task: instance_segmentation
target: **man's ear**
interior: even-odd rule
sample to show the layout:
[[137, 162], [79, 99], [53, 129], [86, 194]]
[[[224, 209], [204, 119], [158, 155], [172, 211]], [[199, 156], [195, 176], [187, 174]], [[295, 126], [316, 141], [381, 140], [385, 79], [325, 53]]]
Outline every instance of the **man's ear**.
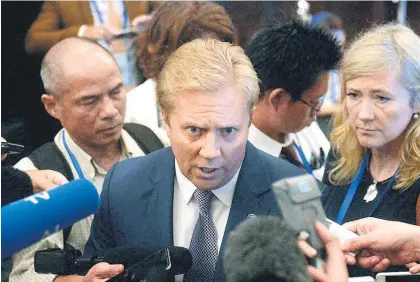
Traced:
[[271, 107], [273, 107], [276, 111], [285, 106], [288, 101], [288, 97], [286, 94], [288, 93], [282, 88], [277, 88], [268, 93], [268, 101]]
[[170, 128], [169, 117], [169, 116], [166, 112], [161, 109], [162, 121], [166, 131], [168, 133]]
[[60, 119], [60, 115], [58, 110], [57, 99], [52, 95], [47, 94], [43, 94], [41, 97], [41, 100], [47, 112], [53, 117], [58, 120]]

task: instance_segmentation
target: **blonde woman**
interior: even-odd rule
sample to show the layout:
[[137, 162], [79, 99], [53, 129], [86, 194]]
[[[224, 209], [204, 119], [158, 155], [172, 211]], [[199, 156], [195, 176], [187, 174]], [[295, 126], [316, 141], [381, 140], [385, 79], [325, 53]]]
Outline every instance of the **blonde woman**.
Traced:
[[[402, 25], [392, 24], [372, 29], [357, 39], [345, 53], [342, 64], [342, 73], [343, 77], [342, 92], [343, 107], [341, 113], [335, 118], [333, 131], [331, 135], [332, 148], [323, 182], [334, 186], [324, 191], [323, 201], [327, 216], [340, 224], [346, 222], [370, 216], [413, 224], [416, 222], [416, 202], [420, 192], [420, 59], [420, 38], [408, 28]], [[359, 269], [350, 269], [350, 276], [362, 276], [368, 274]]]

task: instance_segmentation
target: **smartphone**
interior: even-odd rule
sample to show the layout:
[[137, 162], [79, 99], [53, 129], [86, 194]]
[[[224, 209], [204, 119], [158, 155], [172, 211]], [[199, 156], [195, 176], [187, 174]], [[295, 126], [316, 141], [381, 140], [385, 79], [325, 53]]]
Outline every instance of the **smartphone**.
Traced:
[[[339, 239], [341, 243], [344, 243], [346, 241], [359, 236], [359, 235], [347, 229], [331, 220], [327, 218], [324, 220], [327, 222], [327, 226], [330, 232], [336, 235]], [[348, 252], [346, 253], [349, 254], [353, 256], [357, 256], [355, 255], [357, 254]]]
[[420, 282], [420, 274], [415, 274], [417, 275], [412, 274], [409, 272], [385, 272], [381, 273], [376, 274], [376, 282]]
[[123, 30], [119, 33], [114, 36], [114, 39], [128, 38], [137, 36], [138, 32], [137, 30], [131, 29], [127, 29]]
[[6, 154], [12, 155], [15, 154], [19, 154], [23, 152], [25, 147], [22, 145], [14, 143], [6, 142], [2, 141], [1, 144], [1, 155]]

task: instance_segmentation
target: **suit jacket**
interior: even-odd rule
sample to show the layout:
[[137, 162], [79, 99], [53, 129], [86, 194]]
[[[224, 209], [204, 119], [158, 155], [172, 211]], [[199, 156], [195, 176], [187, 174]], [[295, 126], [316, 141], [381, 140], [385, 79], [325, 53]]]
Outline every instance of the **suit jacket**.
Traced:
[[[61, 40], [69, 37], [73, 37], [77, 36], [79, 30], [82, 25], [93, 25], [93, 18], [89, 1], [45, 1], [37, 18], [33, 23], [28, 32], [25, 39], [25, 49], [27, 53], [44, 53], [55, 44]], [[151, 13], [159, 4], [153, 1], [124, 1], [128, 15], [131, 21], [137, 16]]]
[[[143, 157], [130, 159], [116, 164], [108, 173], [104, 182], [101, 198], [101, 210], [96, 214], [92, 224], [91, 235], [85, 247], [85, 256], [102, 255], [109, 249], [118, 246], [142, 246], [146, 245], [173, 246], [173, 193], [175, 173], [175, 160], [171, 148], [169, 147]], [[227, 238], [227, 234], [231, 231], [250, 214], [279, 216], [280, 212], [274, 195], [271, 189], [271, 184], [277, 180], [284, 178], [304, 174], [301, 170], [285, 161], [271, 156], [255, 148], [249, 141], [246, 147], [246, 154], [239, 174], [225, 231], [215, 271], [214, 281], [225, 281], [225, 277], [222, 263], [223, 253]]]

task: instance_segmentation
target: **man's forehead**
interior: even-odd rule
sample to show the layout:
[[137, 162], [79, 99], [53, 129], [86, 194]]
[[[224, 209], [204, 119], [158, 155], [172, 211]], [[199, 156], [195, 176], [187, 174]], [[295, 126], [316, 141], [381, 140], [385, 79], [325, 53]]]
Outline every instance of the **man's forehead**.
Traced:
[[325, 95], [328, 90], [329, 77], [329, 73], [322, 73], [322, 74], [316, 81], [314, 85], [303, 93], [302, 97], [304, 97], [312, 99], [316, 99], [324, 95]]

